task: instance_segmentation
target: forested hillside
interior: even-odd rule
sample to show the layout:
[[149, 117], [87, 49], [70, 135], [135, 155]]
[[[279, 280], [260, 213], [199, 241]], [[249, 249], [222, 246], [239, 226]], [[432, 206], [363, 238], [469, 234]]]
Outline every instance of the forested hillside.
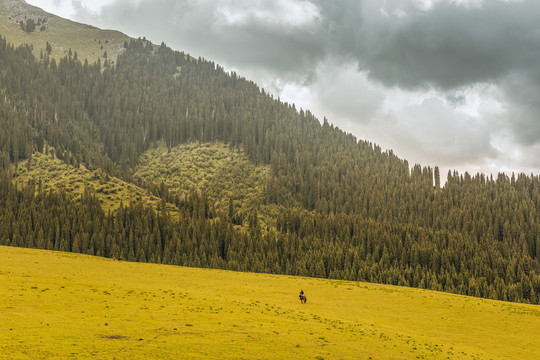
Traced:
[[[491, 176], [448, 173], [448, 182], [441, 187], [438, 168], [414, 166], [371, 143], [359, 140], [330, 125], [325, 118], [322, 124], [308, 111], [303, 111], [270, 96], [254, 84], [204, 59], [196, 60], [163, 45], [156, 47], [144, 40], [127, 41], [114, 66], [108, 61], [90, 64], [68, 55], [58, 62], [46, 54], [37, 60], [28, 46], [14, 48], [4, 39], [0, 40], [0, 167], [3, 173], [0, 190], [0, 238], [0, 244], [66, 250], [141, 261], [358, 280], [413, 286], [504, 300], [540, 303], [540, 177], [532, 175]], [[260, 201], [251, 202], [251, 211], [235, 212], [233, 191], [219, 193], [180, 184], [184, 192], [169, 190], [136, 172], [142, 155], [160, 143], [173, 155], [179, 145], [188, 143], [225, 144], [232, 150], [246, 155], [254, 166], [266, 166]], [[33, 180], [22, 188], [13, 186], [13, 169], [36, 153], [47, 154], [75, 167], [82, 165], [139, 185], [163, 199], [158, 209], [140, 201], [121, 205], [117, 211], [105, 212], [89, 185], [79, 199], [70, 198], [63, 190], [45, 191]], [[180, 209], [176, 214], [167, 213], [167, 202]]]

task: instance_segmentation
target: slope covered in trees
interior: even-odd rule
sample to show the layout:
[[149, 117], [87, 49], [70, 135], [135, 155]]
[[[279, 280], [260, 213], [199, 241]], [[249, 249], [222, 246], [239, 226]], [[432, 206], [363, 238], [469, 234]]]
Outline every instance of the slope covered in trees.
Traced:
[[[143, 261], [373, 281], [436, 289], [491, 298], [538, 303], [540, 291], [540, 180], [539, 176], [491, 176], [450, 173], [446, 185], [441, 188], [439, 170], [410, 165], [392, 153], [335, 128], [325, 119], [322, 124], [308, 111], [299, 110], [267, 94], [254, 84], [204, 59], [195, 60], [179, 52], [141, 40], [127, 42], [115, 65], [81, 62], [72, 58], [35, 60], [30, 47], [15, 48], [2, 39], [0, 45], [0, 166], [4, 171], [0, 196], [7, 205], [0, 215], [0, 240], [3, 244], [63, 249]], [[229, 199], [212, 199], [204, 192], [182, 197], [166, 192], [160, 195], [164, 203], [158, 211], [139, 203], [126, 204], [116, 212], [105, 214], [95, 202], [90, 188], [78, 204], [61, 192], [38, 192], [32, 182], [22, 190], [10, 185], [10, 166], [38, 152], [46, 152], [48, 146], [56, 149], [55, 156], [70, 165], [84, 164], [89, 170], [99, 169], [128, 181], [138, 181], [135, 171], [141, 155], [158, 142], [170, 149], [190, 142], [219, 143], [244, 151], [252, 163], [270, 168], [263, 182], [262, 205], [265, 217], [271, 217], [275, 227], [260, 227], [258, 203], [240, 221], [214, 202], [231, 203]], [[164, 208], [168, 201], [182, 210], [173, 217]], [[56, 213], [44, 210], [58, 206]]]

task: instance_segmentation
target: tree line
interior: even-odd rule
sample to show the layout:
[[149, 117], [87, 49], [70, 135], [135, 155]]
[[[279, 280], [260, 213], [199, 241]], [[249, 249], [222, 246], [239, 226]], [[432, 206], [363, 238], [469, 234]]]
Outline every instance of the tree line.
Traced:
[[532, 270], [538, 266], [533, 259], [524, 255], [521, 249], [500, 241], [494, 248], [486, 239], [479, 243], [452, 233], [422, 229], [409, 225], [383, 224], [344, 214], [325, 216], [291, 210], [283, 212], [279, 217], [277, 231], [262, 232], [256, 219], [250, 220], [248, 229], [238, 229], [228, 214], [214, 210], [205, 195], [195, 192], [178, 202], [180, 212], [173, 218], [162, 209], [155, 209], [138, 201], [121, 206], [114, 214], [106, 214], [92, 189], [88, 187], [79, 201], [74, 201], [63, 191], [44, 191], [32, 180], [20, 190], [16, 189], [8, 177], [3, 176], [0, 183], [0, 199], [6, 206], [0, 210], [0, 244], [81, 253], [133, 261], [270, 273], [365, 281], [415, 287], [508, 301], [538, 303], [539, 279]]

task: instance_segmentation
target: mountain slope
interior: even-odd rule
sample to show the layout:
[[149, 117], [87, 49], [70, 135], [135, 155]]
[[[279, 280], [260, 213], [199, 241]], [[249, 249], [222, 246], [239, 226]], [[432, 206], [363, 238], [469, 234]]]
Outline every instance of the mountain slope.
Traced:
[[133, 175], [134, 181], [147, 188], [151, 187], [155, 193], [166, 197], [166, 193], [184, 196], [191, 191], [204, 191], [214, 205], [232, 213], [231, 217], [238, 216], [238, 222], [247, 217], [250, 211], [263, 203], [264, 195], [264, 185], [269, 168], [262, 166], [255, 166], [241, 150], [234, 150], [223, 144], [216, 143], [210, 144], [191, 143], [178, 146], [169, 151], [161, 145], [142, 154]]
[[[0, 0], [0, 32], [8, 41], [16, 46], [24, 44], [29, 44], [33, 46], [34, 54], [38, 59], [41, 53], [46, 53], [47, 42], [51, 47], [50, 56], [58, 61], [69, 54], [70, 48], [73, 55], [77, 52], [77, 57], [83, 62], [86, 58], [90, 64], [100, 59], [104, 63], [103, 53], [107, 53], [107, 59], [114, 62], [123, 49], [124, 42], [129, 41], [129, 37], [117, 31], [99, 29], [92, 26], [71, 21], [46, 12], [39, 8], [28, 4], [23, 0]], [[21, 27], [20, 22], [26, 23], [29, 19], [37, 23], [35, 30], [28, 32]]]
[[[0, 247], [0, 305], [4, 321], [0, 322], [0, 359], [70, 358], [131, 359], [155, 358], [166, 359], [188, 358], [199, 359], [274, 359], [295, 358], [394, 359], [398, 358], [453, 359], [535, 359], [540, 351], [539, 310], [536, 306], [490, 301], [423, 290], [352, 282], [224, 271], [132, 263], [68, 253]], [[307, 304], [300, 304], [296, 296], [301, 288], [308, 296]]]
[[[75, 166], [67, 164], [51, 155], [47, 155], [36, 152], [31, 158], [20, 163], [15, 172], [16, 186], [23, 188], [29, 181], [33, 182], [44, 191], [62, 190], [67, 192], [73, 200], [79, 200], [88, 187], [93, 189], [102, 206], [104, 211], [114, 211], [123, 204], [128, 204], [133, 201], [141, 201], [157, 209], [161, 199], [150, 194], [146, 190], [106, 174], [100, 169], [89, 170], [82, 165]], [[167, 204], [168, 211], [174, 214], [179, 210], [171, 204]], [[48, 149], [52, 153], [55, 149]]]
[[[226, 71], [214, 63], [141, 40], [129, 40], [114, 65], [87, 64], [66, 55], [58, 61], [48, 56], [35, 58], [30, 47], [15, 48], [4, 39], [0, 39], [0, 169], [0, 198], [6, 204], [0, 213], [0, 244], [68, 250], [140, 261], [390, 283], [513, 301], [540, 303], [540, 177], [531, 175], [489, 177], [478, 175], [450, 173], [446, 184], [442, 188], [437, 168], [414, 166], [366, 141], [360, 141], [310, 114], [267, 94], [255, 84]], [[261, 185], [253, 186], [263, 198], [248, 204], [241, 221], [203, 192], [192, 191], [185, 199], [179, 193], [162, 192], [162, 202], [176, 205], [180, 213], [173, 219], [162, 206], [158, 211], [143, 202], [126, 204], [115, 212], [104, 213], [90, 188], [80, 203], [61, 192], [36, 192], [35, 183], [19, 189], [11, 185], [15, 165], [52, 146], [58, 159], [69, 165], [85, 167], [130, 182], [138, 182], [136, 168], [144, 163], [143, 155], [160, 143], [174, 155], [175, 149], [193, 142], [220, 144], [243, 152], [255, 179], [259, 168], [268, 169]], [[168, 179], [154, 175], [145, 180], [148, 192]], [[55, 212], [57, 219], [40, 222], [29, 221], [27, 217], [45, 219], [50, 215], [45, 209]], [[247, 195], [251, 191], [240, 183], [229, 191]], [[219, 169], [208, 169], [201, 179], [208, 178]], [[185, 174], [173, 175], [186, 180]]]

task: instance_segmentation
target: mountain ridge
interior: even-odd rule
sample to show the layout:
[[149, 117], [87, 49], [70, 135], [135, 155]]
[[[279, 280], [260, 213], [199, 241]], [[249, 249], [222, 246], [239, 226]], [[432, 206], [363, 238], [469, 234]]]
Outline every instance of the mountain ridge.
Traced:
[[[124, 41], [128, 41], [130, 37], [116, 30], [103, 30], [93, 26], [65, 19], [45, 11], [38, 7], [29, 4], [22, 0], [0, 0], [0, 33], [16, 46], [23, 44], [32, 44], [34, 48], [34, 55], [39, 59], [41, 50], [45, 53], [48, 43], [51, 47], [50, 55], [58, 61], [65, 56], [72, 50], [73, 53], [77, 52], [81, 61], [87, 60], [91, 63], [99, 60], [104, 61], [103, 55], [106, 51], [109, 61], [114, 61], [123, 48]], [[28, 20], [44, 20], [43, 24], [36, 26], [34, 30], [28, 32], [22, 29], [20, 23]]]

